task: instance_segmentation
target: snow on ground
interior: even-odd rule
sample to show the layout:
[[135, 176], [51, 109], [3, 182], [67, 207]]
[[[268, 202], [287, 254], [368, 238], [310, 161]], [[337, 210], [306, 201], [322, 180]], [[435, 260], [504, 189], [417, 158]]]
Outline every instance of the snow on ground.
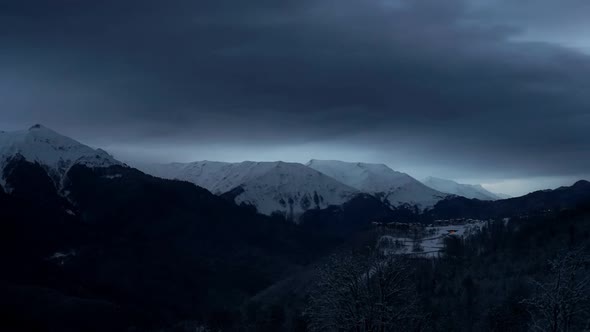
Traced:
[[48, 257], [47, 260], [61, 266], [65, 265], [66, 262], [77, 255], [77, 252], [74, 250], [70, 250], [66, 251], [59, 251]]
[[[476, 221], [476, 222], [457, 225], [434, 226], [430, 226], [403, 232], [392, 232], [392, 234], [384, 235], [380, 237], [377, 243], [377, 247], [387, 255], [413, 254], [428, 257], [438, 257], [444, 248], [444, 239], [448, 237], [455, 236], [466, 238], [478, 232], [488, 222], [484, 221]], [[420, 251], [414, 251], [416, 246], [422, 249]]]
[[105, 175], [101, 177], [107, 179], [113, 180], [111, 179], [114, 179], [120, 178], [124, 175], [120, 174], [112, 174], [108, 175]]

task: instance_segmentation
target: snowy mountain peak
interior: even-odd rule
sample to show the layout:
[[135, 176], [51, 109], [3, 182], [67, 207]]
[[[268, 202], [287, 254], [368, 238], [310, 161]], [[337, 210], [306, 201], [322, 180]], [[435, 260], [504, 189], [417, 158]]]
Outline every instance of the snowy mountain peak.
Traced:
[[41, 124], [35, 124], [28, 128], [29, 131], [43, 131], [47, 133], [51, 133], [51, 135], [63, 136], [53, 130]]
[[347, 162], [332, 160], [320, 160], [314, 159], [309, 161], [306, 165], [343, 183], [364, 192], [376, 195], [394, 206], [407, 205], [415, 206], [422, 210], [431, 207], [447, 195], [425, 186], [421, 183], [406, 173], [398, 172], [383, 164], [375, 164], [356, 162]]
[[5, 165], [14, 158], [22, 158], [27, 161], [39, 164], [45, 168], [52, 179], [59, 181], [72, 165], [83, 164], [92, 167], [107, 167], [113, 165], [122, 165], [122, 163], [116, 160], [106, 152], [104, 150], [91, 148], [68, 137], [62, 135], [42, 125], [37, 124], [25, 130], [10, 132], [0, 132], [0, 171], [3, 171]]
[[374, 164], [358, 162], [347, 162], [332, 160], [314, 160], [308, 161], [307, 166], [334, 178], [339, 181], [362, 191], [369, 192], [384, 191], [391, 188], [392, 185], [399, 186], [414, 180], [407, 174], [395, 171], [383, 164]]
[[461, 196], [472, 199], [487, 200], [497, 200], [502, 198], [500, 196], [489, 191], [479, 184], [471, 185], [473, 184], [462, 184], [451, 180], [434, 177], [431, 176], [424, 179], [423, 182], [426, 185], [436, 190], [446, 193]]
[[260, 213], [269, 214], [279, 211], [285, 214], [289, 219], [296, 220], [298, 216], [307, 210], [315, 208], [324, 208], [330, 205], [341, 205], [358, 193], [355, 189], [345, 185], [321, 173], [297, 163], [277, 162], [257, 163], [256, 167], [264, 170], [255, 176], [244, 180], [240, 186], [244, 191], [234, 199], [238, 204], [243, 203], [254, 205]]
[[186, 164], [178, 163], [159, 165], [148, 165], [138, 166], [146, 173], [166, 178], [188, 181], [205, 188], [218, 195], [230, 196], [238, 204], [254, 205], [259, 212], [268, 215], [278, 212], [285, 215], [289, 219], [296, 221], [299, 215], [307, 210], [317, 208], [324, 208], [330, 205], [340, 205], [352, 198], [358, 191], [302, 164], [279, 161], [271, 162], [263, 162], [247, 161], [236, 163], [200, 161]]

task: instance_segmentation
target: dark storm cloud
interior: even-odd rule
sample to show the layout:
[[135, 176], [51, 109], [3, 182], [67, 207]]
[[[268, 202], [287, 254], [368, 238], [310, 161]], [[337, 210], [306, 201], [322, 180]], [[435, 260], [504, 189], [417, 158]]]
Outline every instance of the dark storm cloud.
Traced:
[[[513, 41], [533, 28], [541, 26], [538, 18], [553, 13], [552, 22], [579, 16], [563, 3], [563, 10], [554, 8], [551, 1], [526, 2], [437, 0], [369, 1], [365, 0], [137, 1], [61, 1], [15, 1], [11, 4], [0, 4], [0, 116], [10, 123], [44, 122], [54, 127], [82, 128], [89, 139], [110, 137], [139, 144], [156, 141], [183, 144], [206, 144], [216, 142], [236, 142], [258, 146], [330, 141], [366, 145], [383, 154], [382, 161], [390, 161], [389, 151], [399, 151], [409, 165], [433, 164], [468, 172], [512, 176], [587, 174], [590, 167], [590, 93], [590, 57], [554, 43]], [[574, 0], [570, 4], [586, 5]]]

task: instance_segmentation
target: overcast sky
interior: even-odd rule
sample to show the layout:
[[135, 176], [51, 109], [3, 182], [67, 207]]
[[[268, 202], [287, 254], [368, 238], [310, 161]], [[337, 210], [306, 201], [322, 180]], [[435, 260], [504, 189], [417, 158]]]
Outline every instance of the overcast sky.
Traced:
[[14, 130], [40, 123], [88, 144], [104, 148], [125, 161], [270, 160], [305, 161], [311, 158], [384, 163], [419, 178], [430, 175], [486, 185], [491, 189], [515, 195], [542, 188], [569, 185], [578, 178], [590, 178], [590, 0], [282, 0], [103, 0], [99, 1], [61, 0], [0, 1], [0, 130]]

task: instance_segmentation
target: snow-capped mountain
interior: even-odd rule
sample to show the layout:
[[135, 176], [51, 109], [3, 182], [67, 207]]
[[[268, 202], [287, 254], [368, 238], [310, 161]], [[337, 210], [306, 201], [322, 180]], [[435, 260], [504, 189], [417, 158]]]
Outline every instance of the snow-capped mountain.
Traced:
[[216, 194], [232, 198], [238, 204], [245, 204], [254, 206], [260, 213], [269, 215], [278, 212], [295, 221], [305, 211], [316, 208], [325, 208], [330, 205], [341, 205], [359, 193], [356, 189], [341, 183], [315, 170], [298, 163], [276, 162], [252, 162], [230, 163], [202, 161], [185, 164], [177, 163], [161, 165], [138, 166], [147, 173], [164, 178], [184, 180], [205, 188]]
[[184, 180], [190, 182], [207, 189], [217, 195], [223, 194], [239, 186], [263, 175], [275, 167], [278, 162], [255, 162], [247, 161], [239, 163], [234, 163], [211, 161], [196, 161], [198, 162], [186, 163], [154, 164], [144, 165], [139, 165], [138, 168], [152, 175], [164, 178]]
[[29, 162], [38, 164], [43, 167], [52, 180], [58, 185], [68, 171], [73, 165], [82, 164], [91, 167], [108, 167], [114, 165], [124, 165], [116, 160], [105, 151], [100, 149], [94, 149], [78, 142], [72, 139], [59, 134], [52, 130], [40, 125], [35, 125], [27, 130], [16, 131], [12, 132], [0, 132], [0, 185], [5, 186], [6, 172], [6, 166], [12, 161], [17, 161], [21, 159]]
[[395, 207], [406, 205], [415, 206], [422, 210], [433, 206], [447, 195], [426, 186], [417, 180], [407, 174], [395, 171], [383, 164], [356, 163], [328, 160], [314, 160], [309, 161], [306, 165], [362, 192], [375, 195]]
[[487, 190], [481, 185], [463, 184], [450, 180], [433, 177], [428, 177], [422, 181], [425, 185], [438, 191], [450, 194], [461, 196], [472, 199], [487, 200], [494, 200], [503, 199], [498, 195], [493, 193]]

